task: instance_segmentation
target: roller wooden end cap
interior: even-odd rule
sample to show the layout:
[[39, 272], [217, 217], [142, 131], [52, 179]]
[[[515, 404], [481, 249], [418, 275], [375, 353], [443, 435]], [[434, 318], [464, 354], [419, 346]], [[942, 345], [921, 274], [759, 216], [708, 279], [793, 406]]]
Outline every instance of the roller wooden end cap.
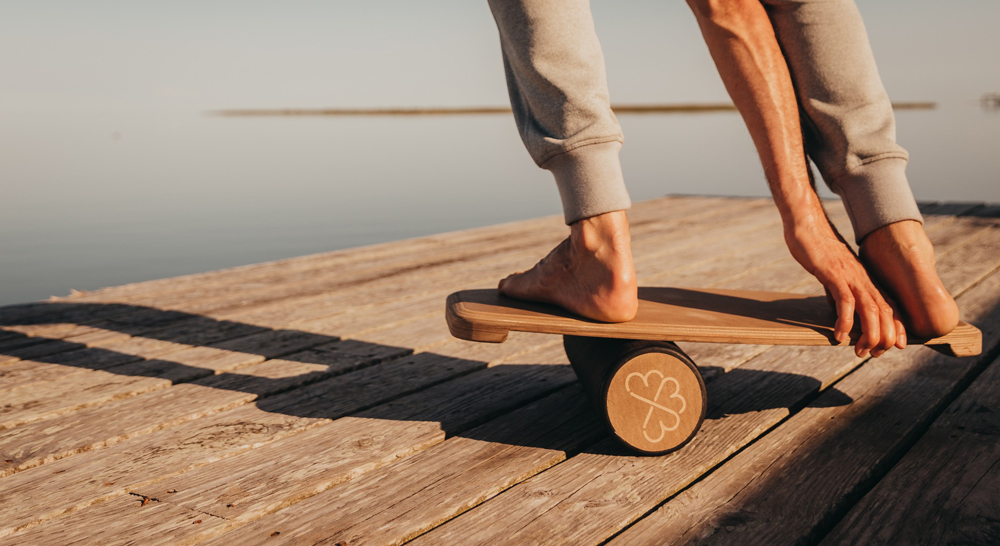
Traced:
[[627, 361], [607, 380], [605, 394], [608, 421], [614, 435], [631, 448], [643, 454], [659, 455], [675, 451], [689, 442], [700, 428], [705, 416], [707, 397], [702, 378], [694, 366], [672, 355], [660, 352], [647, 352]]

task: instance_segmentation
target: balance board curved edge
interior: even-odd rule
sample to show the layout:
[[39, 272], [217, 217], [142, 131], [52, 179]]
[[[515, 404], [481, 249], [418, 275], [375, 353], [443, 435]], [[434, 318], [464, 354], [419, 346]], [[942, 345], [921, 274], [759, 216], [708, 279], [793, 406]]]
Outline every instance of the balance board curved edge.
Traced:
[[[452, 336], [471, 341], [498, 343], [506, 340], [510, 331], [631, 339], [748, 344], [829, 346], [854, 345], [860, 332], [852, 332], [850, 343], [841, 343], [832, 337], [836, 317], [823, 298], [787, 293], [733, 290], [646, 287], [640, 289], [640, 305], [636, 318], [626, 323], [604, 323], [575, 316], [553, 305], [515, 300], [501, 295], [494, 289], [463, 290], [449, 295], [446, 304], [446, 319]], [[973, 356], [981, 353], [982, 336], [978, 328], [961, 321], [957, 328], [947, 335], [929, 340], [911, 339], [909, 345], [925, 344], [943, 353], [955, 356]]]

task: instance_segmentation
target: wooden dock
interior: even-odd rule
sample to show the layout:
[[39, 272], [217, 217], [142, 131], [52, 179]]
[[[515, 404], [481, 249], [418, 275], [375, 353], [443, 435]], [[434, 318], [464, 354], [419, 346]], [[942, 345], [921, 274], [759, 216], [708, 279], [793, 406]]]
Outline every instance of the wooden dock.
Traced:
[[[1000, 207], [977, 204], [924, 204], [926, 228], [937, 249], [939, 272], [961, 307], [963, 319], [983, 330], [982, 356], [956, 359], [919, 347], [891, 351], [879, 359], [857, 359], [849, 347], [681, 344], [700, 366], [709, 391], [708, 419], [693, 443], [662, 458], [630, 456], [608, 437], [576, 381], [557, 336], [513, 333], [504, 344], [476, 344], [451, 338], [444, 320], [444, 297], [457, 289], [493, 286], [503, 274], [528, 267], [566, 235], [561, 219], [552, 217], [81, 293], [43, 303], [0, 307], [0, 544], [420, 544], [742, 544], [1000, 544], [1000, 249]], [[766, 199], [670, 197], [638, 203], [630, 213], [640, 284], [822, 293], [822, 288], [788, 256], [775, 207]], [[852, 238], [840, 203], [827, 203], [832, 219]]]

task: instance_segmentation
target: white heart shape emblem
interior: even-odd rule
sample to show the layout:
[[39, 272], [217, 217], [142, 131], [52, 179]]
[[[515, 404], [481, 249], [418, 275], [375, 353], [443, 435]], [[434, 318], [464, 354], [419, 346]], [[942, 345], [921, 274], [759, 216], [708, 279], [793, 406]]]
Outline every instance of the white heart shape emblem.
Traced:
[[[679, 394], [680, 384], [675, 378], [666, 376], [661, 372], [655, 369], [643, 374], [635, 371], [626, 377], [625, 384], [626, 391], [633, 397], [647, 404], [649, 408], [643, 424], [643, 435], [650, 443], [656, 443], [664, 439], [666, 433], [677, 429], [681, 422], [680, 415], [686, 408], [686, 400]], [[662, 420], [657, 421], [660, 428], [658, 437], [654, 438], [649, 435], [647, 428], [655, 410], [661, 410], [673, 417], [673, 424], [669, 427], [663, 424]], [[652, 374], [659, 376], [660, 380], [654, 395], [650, 398], [640, 395], [633, 391], [631, 384], [632, 378], [639, 378], [648, 391], [650, 387], [649, 379]], [[665, 402], [674, 399], [680, 400], [681, 406], [679, 410], [674, 410], [661, 403], [660, 398], [668, 382], [674, 385], [673, 393], [667, 396]]]

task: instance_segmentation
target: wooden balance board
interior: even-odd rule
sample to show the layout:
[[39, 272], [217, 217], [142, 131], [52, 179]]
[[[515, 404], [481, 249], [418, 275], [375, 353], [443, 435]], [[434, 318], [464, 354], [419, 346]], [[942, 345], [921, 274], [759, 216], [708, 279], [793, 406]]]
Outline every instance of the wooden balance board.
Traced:
[[[833, 339], [836, 316], [824, 298], [786, 293], [752, 291], [655, 287], [639, 288], [639, 308], [635, 319], [624, 323], [604, 323], [579, 317], [555, 306], [510, 299], [491, 289], [458, 291], [447, 298], [446, 316], [450, 331], [456, 337], [472, 341], [503, 342], [511, 331], [562, 334], [569, 361], [605, 420], [610, 432], [632, 450], [646, 454], [664, 454], [680, 448], [693, 438], [703, 421], [708, 400], [702, 377], [693, 361], [675, 345], [674, 341], [780, 345], [810, 345], [825, 346], [848, 345]], [[925, 344], [953, 356], [969, 356], [981, 353], [981, 331], [963, 321], [948, 335], [928, 340], [908, 339], [908, 345]], [[860, 333], [856, 328], [849, 343], [855, 343]]]

